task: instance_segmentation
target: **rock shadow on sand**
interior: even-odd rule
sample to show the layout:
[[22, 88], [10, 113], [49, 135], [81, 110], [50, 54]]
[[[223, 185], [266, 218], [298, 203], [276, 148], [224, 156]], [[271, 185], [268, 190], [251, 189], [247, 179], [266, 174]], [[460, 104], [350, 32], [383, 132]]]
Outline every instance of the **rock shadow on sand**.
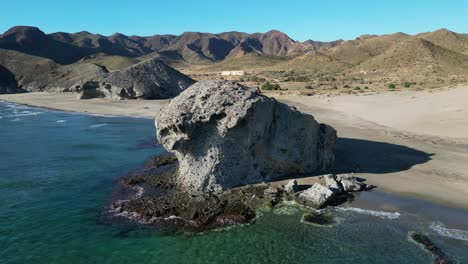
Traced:
[[428, 162], [434, 154], [428, 153], [412, 148], [406, 146], [382, 142], [372, 141], [360, 139], [346, 138], [338, 138], [336, 149], [336, 166], [333, 172], [340, 173], [371, 173], [380, 174], [397, 172], [407, 170], [416, 165]]

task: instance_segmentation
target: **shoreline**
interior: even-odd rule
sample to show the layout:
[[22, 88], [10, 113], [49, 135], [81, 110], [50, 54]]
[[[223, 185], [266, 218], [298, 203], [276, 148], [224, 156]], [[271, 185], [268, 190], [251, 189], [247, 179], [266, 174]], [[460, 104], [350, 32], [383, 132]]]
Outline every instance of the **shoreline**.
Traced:
[[[357, 176], [367, 179], [367, 183], [377, 186], [379, 191], [386, 193], [403, 197], [415, 198], [436, 204], [459, 209], [468, 210], [468, 205], [464, 199], [468, 193], [467, 188], [468, 184], [467, 165], [461, 162], [467, 155], [462, 152], [467, 149], [464, 145], [456, 146], [461, 149], [450, 154], [455, 154], [457, 159], [449, 164], [442, 163], [453, 158], [445, 151], [453, 151], [453, 145], [444, 146], [444, 142], [438, 144], [426, 143], [436, 139], [430, 137], [424, 138], [408, 133], [405, 137], [398, 134], [396, 129], [386, 127], [383, 134], [381, 130], [383, 127], [376, 124], [343, 114], [333, 109], [324, 109], [314, 105], [280, 99], [280, 101], [294, 105], [300, 110], [314, 115], [317, 120], [333, 125], [338, 130], [340, 138], [358, 140], [372, 140], [372, 142], [379, 142], [398, 143], [398, 145], [414, 147], [428, 154], [433, 153], [433, 157], [429, 155], [426, 161], [412, 164], [407, 168], [383, 173], [376, 173], [371, 170], [360, 169], [352, 166], [350, 172], [355, 172]], [[159, 110], [169, 100], [133, 101], [111, 101], [103, 99], [77, 100], [73, 94], [66, 94], [32, 93], [33, 94], [9, 95], [0, 95], [0, 101], [4, 101], [52, 110], [90, 114], [133, 117], [152, 119], [152, 115], [148, 114]], [[313, 182], [316, 176], [298, 178], [298, 182]], [[443, 169], [452, 167], [456, 165], [456, 170], [450, 169], [447, 174], [454, 177], [447, 177], [441, 173]], [[60, 100], [67, 99], [61, 104], [47, 104], [52, 100]], [[346, 164], [338, 164], [339, 170], [350, 164], [347, 160]], [[282, 183], [273, 181], [272, 185]], [[440, 155], [442, 160], [437, 160]], [[34, 99], [25, 100], [29, 97]], [[431, 164], [435, 166], [427, 166]]]
[[86, 114], [133, 117], [150, 119], [154, 119], [154, 114], [164, 105], [169, 101], [164, 99], [160, 100], [111, 100], [98, 98], [82, 100], [76, 98], [75, 94], [71, 93], [59, 93], [37, 92], [31, 92], [33, 93], [7, 94], [0, 95], [0, 101], [15, 103], [33, 107], [37, 107], [52, 110], [67, 112], [72, 112]]

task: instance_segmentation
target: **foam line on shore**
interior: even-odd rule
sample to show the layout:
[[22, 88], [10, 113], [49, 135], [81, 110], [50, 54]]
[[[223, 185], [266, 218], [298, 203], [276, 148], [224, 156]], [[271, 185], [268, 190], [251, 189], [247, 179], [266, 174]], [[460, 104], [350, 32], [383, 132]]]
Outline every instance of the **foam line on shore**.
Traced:
[[468, 231], [456, 229], [452, 229], [446, 228], [446, 227], [443, 223], [439, 222], [432, 222], [430, 226], [431, 229], [435, 231], [438, 235], [458, 240], [468, 241]]
[[401, 214], [398, 212], [392, 212], [378, 211], [366, 209], [351, 207], [336, 207], [337, 210], [342, 211], [347, 211], [374, 216], [382, 218], [391, 219], [397, 219], [399, 218]]

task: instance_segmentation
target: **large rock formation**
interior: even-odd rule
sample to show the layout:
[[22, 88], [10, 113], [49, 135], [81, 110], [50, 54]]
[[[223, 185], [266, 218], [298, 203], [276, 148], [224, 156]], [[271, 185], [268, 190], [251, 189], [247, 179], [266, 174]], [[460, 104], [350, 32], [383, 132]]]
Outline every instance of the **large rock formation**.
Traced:
[[162, 62], [156, 59], [149, 59], [129, 67], [121, 71], [116, 71], [111, 73], [104, 78], [92, 79], [81, 82], [73, 87], [80, 93], [78, 98], [83, 99], [95, 98], [98, 97], [102, 98], [119, 99], [134, 99], [138, 98], [145, 99], [165, 99], [174, 97], [195, 82], [190, 78]]
[[157, 114], [156, 123], [158, 139], [167, 149], [175, 154], [179, 161], [178, 182], [182, 188], [191, 191], [220, 191], [231, 187], [276, 179], [280, 177], [324, 171], [334, 165], [334, 158], [336, 131], [328, 125], [320, 124], [310, 115], [304, 114], [291, 107], [263, 95], [256, 89], [226, 81], [203, 81], [193, 85], [171, 101], [168, 105]]

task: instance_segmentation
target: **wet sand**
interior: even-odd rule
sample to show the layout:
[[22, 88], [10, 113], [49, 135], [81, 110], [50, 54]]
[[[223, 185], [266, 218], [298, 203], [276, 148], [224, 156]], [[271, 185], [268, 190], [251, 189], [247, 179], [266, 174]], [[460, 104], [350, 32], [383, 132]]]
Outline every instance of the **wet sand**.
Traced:
[[[468, 106], [466, 102], [468, 87], [428, 92], [392, 92], [363, 96], [348, 95], [329, 98], [325, 97], [285, 96], [274, 95], [279, 100], [294, 106], [300, 110], [312, 114], [320, 122], [330, 124], [337, 129], [339, 137], [337, 144], [337, 162], [335, 172], [340, 173], [354, 172], [356, 176], [366, 179], [368, 184], [377, 185], [379, 191], [402, 196], [427, 200], [436, 203], [468, 210]], [[152, 100], [112, 101], [103, 99], [77, 100], [73, 94], [30, 93], [17, 95], [0, 95], [0, 100], [67, 111], [73, 111], [87, 113], [151, 118], [169, 100]], [[317, 177], [305, 177], [300, 180], [301, 185], [317, 181]]]

